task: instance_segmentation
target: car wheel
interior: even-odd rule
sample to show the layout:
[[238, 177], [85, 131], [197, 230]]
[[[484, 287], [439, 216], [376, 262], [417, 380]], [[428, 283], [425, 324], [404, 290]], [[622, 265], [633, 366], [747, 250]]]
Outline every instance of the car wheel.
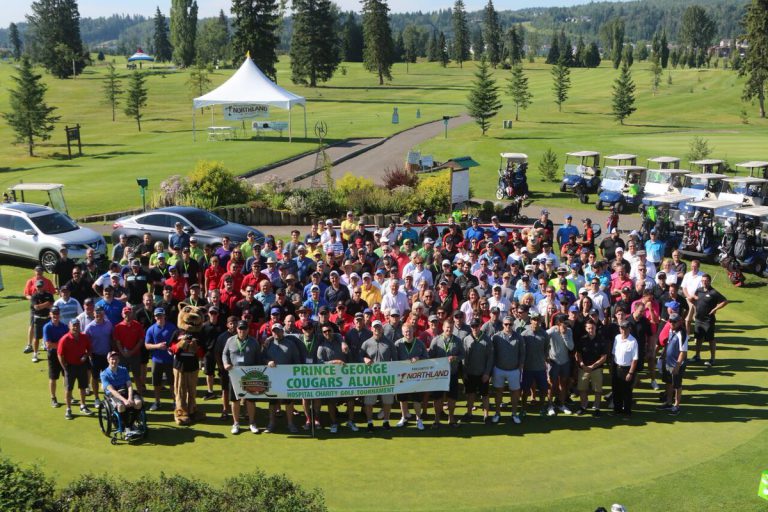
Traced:
[[561, 183], [560, 188], [560, 192], [566, 192], [566, 185], [565, 183]]
[[624, 201], [620, 201], [616, 203], [616, 209], [617, 213], [621, 214], [625, 212], [626, 208], [626, 203], [625, 205]]
[[142, 242], [141, 238], [134, 236], [128, 237], [126, 246], [131, 248], [135, 251]]
[[581, 204], [587, 204], [588, 200], [588, 198], [587, 194], [583, 193], [582, 192], [579, 196], [579, 201], [580, 199]]
[[765, 271], [765, 266], [763, 261], [758, 261], [754, 266], [754, 273], [759, 276], [763, 276]]
[[54, 251], [50, 250], [44, 250], [40, 255], [40, 263], [47, 273], [53, 273], [54, 267], [58, 261], [59, 257]]
[[602, 211], [604, 207], [603, 202], [600, 200], [598, 200], [596, 204], [596, 209]]

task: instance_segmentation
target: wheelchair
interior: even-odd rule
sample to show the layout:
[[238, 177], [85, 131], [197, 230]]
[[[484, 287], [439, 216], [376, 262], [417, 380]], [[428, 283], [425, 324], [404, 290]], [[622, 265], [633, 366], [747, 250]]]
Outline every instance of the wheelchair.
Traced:
[[104, 435], [109, 437], [112, 445], [116, 445], [121, 441], [132, 443], [139, 441], [147, 437], [148, 433], [147, 427], [146, 404], [142, 403], [142, 409], [137, 411], [136, 409], [128, 409], [123, 413], [118, 412], [112, 403], [111, 399], [105, 396], [103, 400], [99, 402], [98, 413], [99, 425]]

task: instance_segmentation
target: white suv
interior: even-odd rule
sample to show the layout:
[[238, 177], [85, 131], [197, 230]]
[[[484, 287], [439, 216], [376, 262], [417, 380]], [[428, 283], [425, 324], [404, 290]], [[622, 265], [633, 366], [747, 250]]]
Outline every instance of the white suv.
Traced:
[[71, 218], [51, 208], [35, 204], [15, 202], [0, 204], [0, 254], [39, 262], [47, 272], [51, 272], [59, 257], [59, 249], [67, 246], [69, 257], [75, 260], [83, 259], [88, 248], [93, 248], [98, 259], [106, 256], [107, 246], [103, 236], [91, 229], [81, 227]]

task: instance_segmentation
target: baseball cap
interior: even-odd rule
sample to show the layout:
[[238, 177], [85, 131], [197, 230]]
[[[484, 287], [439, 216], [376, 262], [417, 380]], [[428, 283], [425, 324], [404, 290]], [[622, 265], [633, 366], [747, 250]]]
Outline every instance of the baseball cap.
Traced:
[[165, 311], [164, 308], [160, 307], [154, 309], [154, 316], [163, 315], [165, 315]]
[[677, 301], [669, 301], [664, 304], [665, 307], [672, 309], [676, 311], [679, 310], [680, 305], [679, 304]]
[[439, 320], [438, 316], [433, 314], [428, 317], [428, 321], [430, 322], [439, 321]]
[[578, 306], [574, 304], [575, 305], [571, 305], [568, 310], [570, 312], [577, 312], [579, 311], [579, 307]]
[[611, 234], [614, 233], [618, 233], [618, 232], [617, 228], [613, 227], [615, 228], [611, 228], [610, 232]]
[[623, 247], [617, 247], [615, 250], [616, 253], [620, 252], [623, 253], [625, 251]]
[[491, 313], [500, 313], [500, 308], [498, 306], [494, 306], [490, 309]]
[[470, 323], [470, 326], [473, 327], [478, 327], [482, 326], [482, 321], [480, 318], [474, 317]]
[[364, 314], [361, 312], [357, 312], [356, 314], [355, 312], [354, 318], [364, 318]]
[[621, 328], [629, 328], [630, 324], [629, 321], [625, 320], [619, 324], [620, 329]]
[[276, 307], [272, 307], [274, 308], [271, 308], [270, 313], [272, 315], [278, 314], [279, 315], [281, 313], [281, 309]]
[[572, 262], [570, 266], [571, 269], [577, 269], [581, 267], [580, 263], [578, 262]]
[[242, 320], [238, 322], [237, 327], [239, 329], [248, 329], [248, 322], [244, 320]]
[[677, 314], [678, 313], [674, 313], [669, 316], [669, 321], [672, 322], [676, 322], [682, 319], [681, 315]]
[[114, 357], [119, 357], [119, 355], [117, 351], [110, 351], [107, 355], [107, 357], [108, 359]]
[[585, 287], [581, 287], [578, 291], [579, 296], [581, 294], [589, 293], [588, 292], [588, 291]]
[[565, 219], [571, 219], [573, 218], [571, 214], [566, 214], [565, 217]]
[[60, 308], [57, 306], [52, 306], [50, 310], [51, 313], [58, 313], [60, 312]]
[[627, 292], [627, 293], [631, 291], [631, 289], [627, 286], [626, 286], [621, 289], [621, 292]]
[[372, 327], [382, 327], [382, 322], [379, 320], [374, 320], [372, 323]]
[[103, 313], [105, 311], [103, 306], [99, 305], [98, 304], [95, 308], [95, 312], [101, 312]]
[[541, 317], [540, 313], [535, 309], [531, 309], [533, 310], [530, 310], [529, 315], [530, 319], [540, 319]]
[[164, 259], [166, 258], [166, 254], [163, 252], [159, 252], [157, 256], [158, 259]]
[[434, 244], [434, 240], [431, 238], [428, 237], [424, 239], [423, 244]]
[[271, 328], [274, 332], [275, 329], [282, 330], [280, 331], [284, 330], [283, 325], [279, 323], [274, 323]]

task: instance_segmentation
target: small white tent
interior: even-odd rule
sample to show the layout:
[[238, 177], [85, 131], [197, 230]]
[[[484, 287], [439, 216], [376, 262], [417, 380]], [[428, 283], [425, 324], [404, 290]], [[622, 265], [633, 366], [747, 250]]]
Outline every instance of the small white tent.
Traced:
[[294, 94], [284, 89], [273, 82], [259, 69], [250, 57], [246, 56], [245, 60], [239, 69], [222, 85], [210, 92], [193, 100], [193, 137], [195, 132], [195, 109], [220, 104], [263, 104], [289, 110], [289, 141], [291, 141], [291, 113], [293, 105], [300, 105], [304, 110], [304, 133], [306, 139], [307, 131], [305, 98]]

